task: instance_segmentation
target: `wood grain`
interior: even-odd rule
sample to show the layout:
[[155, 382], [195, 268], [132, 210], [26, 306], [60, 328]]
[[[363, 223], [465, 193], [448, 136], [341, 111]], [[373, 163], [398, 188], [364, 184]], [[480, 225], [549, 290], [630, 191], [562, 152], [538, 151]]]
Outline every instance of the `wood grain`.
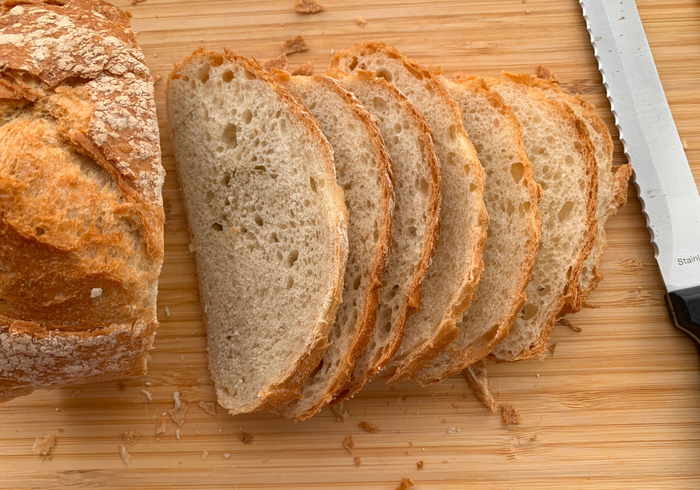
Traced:
[[[205, 342], [194, 268], [164, 110], [164, 82], [159, 82], [157, 97], [166, 170], [166, 259], [160, 284], [159, 309], [161, 323], [147, 378], [41, 392], [0, 405], [0, 487], [237, 488], [396, 488], [402, 477], [412, 477], [418, 488], [511, 487], [700, 488], [700, 373], [698, 355], [690, 341], [670, 325], [663, 303], [663, 291], [639, 204], [632, 189], [629, 203], [609, 224], [609, 249], [602, 266], [607, 277], [591, 298], [596, 306], [571, 318], [583, 331], [578, 334], [563, 326], [555, 328], [556, 353], [541, 361], [489, 366], [497, 402], [512, 402], [524, 417], [522, 425], [506, 427], [472, 397], [465, 383], [458, 376], [427, 390], [407, 382], [389, 388], [376, 381], [347, 405], [352, 418], [339, 424], [328, 410], [301, 424], [265, 414], [230, 417], [221, 410], [213, 417], [197, 406], [198, 400], [215, 400], [206, 365]], [[173, 64], [198, 46], [226, 47], [261, 59], [278, 55], [282, 41], [302, 33], [311, 49], [290, 57], [290, 66], [312, 61], [316, 73], [325, 70], [333, 49], [342, 49], [357, 41], [374, 39], [394, 44], [421, 63], [441, 65], [449, 76], [458, 72], [497, 75], [502, 70], [530, 72], [543, 63], [558, 74], [564, 85], [599, 106], [598, 112], [612, 128], [612, 119], [577, 1], [569, 0], [326, 1], [324, 13], [304, 16], [294, 13], [293, 0], [257, 2], [221, 0], [194, 1], [148, 0], [133, 6], [126, 0], [116, 2], [133, 13], [133, 25], [153, 73], [166, 77]], [[695, 0], [638, 0], [639, 8], [675, 120], [697, 181], [700, 175], [700, 6]], [[178, 439], [171, 421], [165, 434], [155, 435], [156, 421], [173, 406], [173, 392], [178, 390], [189, 408]], [[123, 431], [139, 431], [142, 440], [127, 448], [132, 457], [128, 468], [118, 456]], [[57, 442], [47, 458], [30, 451], [35, 438], [54, 433]], [[341, 444], [352, 433], [360, 468]], [[357, 426], [363, 420], [379, 425], [383, 431], [369, 435]], [[254, 436], [253, 444], [245, 445], [239, 439], [239, 429]], [[355, 21], [360, 15], [368, 22], [363, 28]], [[625, 161], [618, 144], [617, 163]], [[149, 403], [141, 389], [153, 394]]]

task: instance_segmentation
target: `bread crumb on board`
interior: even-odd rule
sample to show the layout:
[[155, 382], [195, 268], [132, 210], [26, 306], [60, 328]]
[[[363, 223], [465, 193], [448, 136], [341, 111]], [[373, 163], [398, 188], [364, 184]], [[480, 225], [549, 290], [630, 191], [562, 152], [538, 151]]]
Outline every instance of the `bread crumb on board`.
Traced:
[[356, 19], [356, 23], [361, 27], [364, 27], [367, 23], [367, 22], [362, 16], [358, 16]]
[[301, 35], [298, 35], [293, 38], [285, 41], [282, 46], [283, 53], [287, 55], [305, 51], [309, 49]]
[[141, 436], [139, 433], [132, 430], [126, 430], [122, 435], [125, 444], [130, 446], [135, 444], [140, 440]]
[[164, 309], [166, 317], [169, 318], [170, 318], [170, 310], [168, 306], [166, 305]]
[[551, 352], [552, 356], [555, 352], [558, 344], [557, 343], [553, 343], [548, 346], [548, 350]]
[[288, 60], [286, 54], [282, 53], [281, 55], [275, 58], [270, 58], [263, 61], [263, 66], [265, 70], [270, 71], [274, 68], [282, 70], [286, 70], [288, 67]]
[[558, 321], [559, 323], [568, 327], [572, 330], [576, 332], [581, 332], [582, 328], [576, 326], [569, 320], [565, 318], [560, 318]]
[[310, 14], [317, 13], [323, 11], [325, 7], [321, 4], [314, 0], [300, 0], [296, 2], [295, 7], [296, 12], [302, 14]]
[[360, 467], [361, 465], [361, 458], [359, 456], [355, 456], [353, 459], [356, 467]]
[[223, 453], [222, 456], [222, 457], [227, 460], [232, 456], [228, 453]]
[[682, 139], [681, 142], [682, 142], [682, 146], [684, 150], [688, 150], [689, 148], [687, 141], [684, 139]]
[[349, 435], [343, 440], [342, 445], [350, 454], [354, 454], [354, 439], [352, 435]]
[[201, 460], [203, 461], [207, 459], [209, 454], [210, 453], [206, 450], [203, 450], [201, 456]]
[[161, 417], [163, 418], [158, 419], [156, 425], [156, 434], [162, 434], [166, 433], [167, 429], [167, 420], [165, 417]]
[[130, 466], [130, 462], [131, 456], [124, 445], [125, 444], [120, 444], [119, 447], [119, 451], [121, 458], [125, 465]]
[[501, 409], [502, 421], [504, 426], [517, 425], [521, 423], [522, 419], [520, 414], [514, 406], [510, 403], [505, 403], [501, 405]]
[[309, 76], [311, 75], [313, 71], [313, 67], [311, 63], [310, 62], [308, 63], [300, 64], [293, 70], [291, 74], [294, 76]]
[[36, 439], [33, 445], [32, 450], [35, 454], [45, 456], [48, 454], [55, 443], [55, 438], [53, 434], [49, 433], [45, 437]]
[[180, 395], [179, 391], [175, 391], [173, 395], [174, 404], [174, 408], [169, 411], [170, 417], [178, 426], [182, 426], [184, 423], [185, 415], [188, 408], [186, 404], [182, 403], [180, 399]]
[[161, 74], [157, 74], [153, 77], [154, 83], [156, 83], [161, 82], [163, 78]]
[[238, 435], [239, 439], [243, 444], [248, 445], [252, 444], [254, 440], [254, 438], [252, 434], [245, 432], [241, 429], [239, 429]]
[[198, 405], [202, 410], [208, 414], [213, 416], [216, 415], [216, 403], [212, 402], [208, 402], [201, 400], [198, 403]]
[[558, 83], [559, 81], [558, 77], [548, 68], [541, 65], [539, 65], [536, 70], [536, 77], [542, 79], [546, 80], [551, 82]]
[[350, 419], [350, 413], [342, 402], [337, 405], [334, 405], [330, 407], [333, 414], [337, 422], [345, 422]]
[[141, 389], [141, 393], [145, 396], [148, 402], [151, 402], [153, 398], [151, 393], [148, 391], [144, 389]]
[[359, 427], [363, 430], [368, 433], [376, 433], [381, 432], [381, 427], [378, 426], [374, 424], [367, 422], [359, 422]]
[[397, 490], [406, 490], [414, 486], [414, 483], [412, 479], [408, 478], [402, 478], [401, 482], [397, 488]]
[[416, 463], [418, 471], [419, 470], [422, 470], [424, 466], [424, 461], [422, 460], [420, 460]]
[[146, 1], [147, 0], [130, 0], [130, 4], [133, 6], [135, 6]]

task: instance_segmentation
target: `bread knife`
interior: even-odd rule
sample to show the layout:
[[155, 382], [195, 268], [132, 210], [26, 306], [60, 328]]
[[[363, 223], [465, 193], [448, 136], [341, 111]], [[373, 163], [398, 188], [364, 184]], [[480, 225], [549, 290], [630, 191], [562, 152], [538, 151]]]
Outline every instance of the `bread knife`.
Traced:
[[634, 0], [579, 0], [588, 29], [626, 157], [631, 164], [655, 255], [667, 291], [666, 302], [674, 324], [693, 338], [700, 350], [700, 197], [662, 87], [636, 5]]

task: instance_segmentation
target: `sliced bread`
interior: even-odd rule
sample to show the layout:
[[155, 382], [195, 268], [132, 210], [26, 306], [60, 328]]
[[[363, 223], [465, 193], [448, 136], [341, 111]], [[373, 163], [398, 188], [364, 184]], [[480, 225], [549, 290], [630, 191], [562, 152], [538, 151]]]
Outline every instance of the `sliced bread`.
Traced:
[[366, 70], [391, 82], [423, 113], [432, 130], [442, 178], [442, 204], [440, 214], [440, 233], [433, 261], [423, 282], [423, 295], [420, 310], [406, 321], [402, 344], [382, 375], [391, 383], [405, 379], [437, 355], [458, 336], [457, 322], [461, 320], [472, 299], [483, 269], [482, 256], [488, 219], [484, 202], [484, 176], [474, 148], [463, 128], [461, 110], [435, 73], [422, 67], [404, 56], [399, 50], [381, 43], [372, 42], [356, 45], [347, 50], [336, 54], [331, 61], [331, 68], [351, 72]]
[[491, 355], [496, 361], [517, 361], [542, 354], [560, 312], [566, 304], [575, 304], [580, 274], [584, 262], [591, 250], [596, 233], [597, 172], [593, 146], [585, 123], [567, 106], [557, 101], [549, 99], [539, 90], [509, 79], [483, 78], [488, 87], [498, 93], [513, 110], [522, 127], [525, 150], [532, 165], [535, 180], [542, 186], [543, 196], [539, 206], [542, 222], [540, 241], [531, 278], [525, 290], [527, 301], [512, 325], [508, 335], [494, 350]]
[[318, 122], [324, 134], [333, 147], [337, 181], [343, 189], [349, 216], [348, 233], [349, 248], [341, 303], [329, 335], [330, 344], [316, 370], [305, 380], [302, 391], [302, 399], [296, 400], [277, 410], [279, 414], [299, 420], [309, 418], [329, 402], [333, 396], [348, 380], [356, 357], [364, 350], [372, 336], [376, 321], [378, 304], [382, 285], [381, 281], [389, 254], [394, 198], [391, 163], [379, 131], [370, 113], [348, 92], [333, 79], [325, 75], [303, 76], [291, 76], [285, 72], [274, 70], [277, 80], [308, 108]]
[[393, 355], [400, 344], [407, 317], [420, 305], [421, 286], [437, 242], [440, 201], [440, 179], [439, 166], [428, 124], [414, 105], [389, 82], [366, 71], [351, 75], [338, 72], [330, 74], [339, 79], [343, 87], [352, 93], [375, 118], [393, 163], [395, 190], [394, 220], [391, 243], [391, 252], [382, 283], [383, 287], [378, 309], [376, 326], [367, 349], [357, 360], [350, 380], [336, 396], [336, 400], [341, 401], [359, 391]]
[[541, 225], [538, 204], [541, 197], [541, 188], [534, 180], [531, 165], [525, 151], [520, 124], [510, 108], [496, 92], [488, 89], [481, 79], [462, 79], [459, 84], [449, 80], [442, 80], [462, 110], [464, 127], [476, 149], [486, 175], [485, 200], [489, 217], [488, 234], [483, 256], [484, 273], [468, 312], [463, 321], [458, 324], [460, 336], [436, 358], [428, 362], [424, 368], [413, 375], [412, 379], [423, 385], [435, 383], [460, 372], [468, 366], [484, 358], [506, 335], [525, 301], [524, 289], [529, 280], [538, 246]]
[[304, 379], [316, 368], [327, 345], [327, 337], [340, 302], [347, 249], [347, 212], [340, 187], [336, 184], [332, 150], [310, 112], [259, 65], [224, 49], [223, 54], [199, 49], [174, 68], [168, 83], [167, 105], [176, 159], [195, 253], [207, 329], [209, 361], [219, 403], [232, 414], [277, 408], [299, 397]]
[[[567, 104], [586, 124], [594, 146], [598, 172], [598, 200], [596, 214], [598, 221], [597, 234], [592, 251], [584, 263], [580, 278], [580, 293], [577, 303], [565, 306], [563, 313], [572, 313], [580, 310], [582, 305], [603, 278], [600, 268], [601, 257], [607, 245], [605, 225], [609, 217], [615, 214], [626, 203], [628, 183], [632, 172], [631, 164], [613, 166], [613, 141], [605, 122], [593, 112], [594, 106], [584, 101], [581, 97], [569, 94], [556, 84], [552, 78], [536, 78], [527, 74], [505, 74], [511, 79], [543, 90], [546, 96]], [[539, 70], [543, 73], [550, 74], [549, 70]]]

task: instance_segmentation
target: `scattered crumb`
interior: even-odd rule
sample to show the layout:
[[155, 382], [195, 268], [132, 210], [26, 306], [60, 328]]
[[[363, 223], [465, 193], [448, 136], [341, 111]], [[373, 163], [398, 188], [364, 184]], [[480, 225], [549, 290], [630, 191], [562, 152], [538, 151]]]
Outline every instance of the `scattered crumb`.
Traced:
[[557, 343], [553, 343], [548, 346], [548, 350], [551, 352], [552, 356], [555, 352], [558, 344]]
[[140, 440], [141, 436], [140, 434], [132, 430], [128, 430], [123, 433], [123, 439], [126, 444], [130, 446], [135, 444]]
[[[271, 58], [269, 59], [263, 60], [263, 66], [265, 70], [269, 71], [273, 68], [284, 70], [288, 69], [288, 60], [286, 54], [283, 53], [279, 56], [275, 58]], [[237, 233], [237, 230], [233, 231]]]
[[170, 417], [178, 426], [182, 426], [184, 423], [184, 419], [188, 408], [187, 405], [182, 403], [180, 399], [180, 395], [179, 391], [175, 391], [173, 395], [174, 404], [174, 408], [169, 411]]
[[55, 410], [56, 412], [60, 412], [61, 410], [61, 409], [57, 407]]
[[119, 444], [119, 452], [122, 460], [128, 467], [130, 464], [131, 455], [128, 452], [126, 448], [123, 444]]
[[216, 415], [216, 404], [213, 402], [208, 402], [201, 400], [198, 402], [198, 406], [209, 415]]
[[582, 330], [581, 328], [576, 326], [567, 319], [565, 318], [559, 318], [558, 322], [568, 327], [574, 331], [577, 332], [581, 332]]
[[548, 81], [557, 83], [559, 81], [558, 79], [549, 68], [548, 68], [541, 65], [537, 67], [536, 74], [537, 78], [543, 79]]
[[201, 456], [201, 460], [203, 461], [207, 459], [209, 454], [207, 450], [203, 450]]
[[333, 47], [330, 52], [332, 58], [332, 55], [333, 57], [335, 53], [335, 49]]
[[194, 244], [192, 243], [190, 243], [188, 247], [188, 250], [190, 253], [194, 253], [196, 250], [196, 248]]
[[162, 81], [163, 78], [161, 74], [157, 74], [153, 77], [154, 83], [158, 83], [158, 82]]
[[178, 440], [180, 440], [180, 429], [178, 429], [180, 428], [176, 429], [175, 433], [177, 441]]
[[59, 427], [58, 429], [57, 429], [59, 433], [63, 433], [64, 431], [65, 430]]
[[133, 6], [135, 6], [139, 3], [142, 3], [146, 1], [147, 0], [130, 0], [130, 4]]
[[253, 435], [249, 433], [239, 430], [238, 436], [240, 441], [244, 444], [249, 445], [253, 443], [254, 439]]
[[296, 69], [292, 71], [291, 75], [298, 76], [309, 76], [311, 75], [313, 71], [313, 67], [311, 63], [309, 62], [310, 63], [306, 63], [298, 65]]
[[33, 445], [32, 450], [35, 454], [40, 455], [46, 456], [54, 445], [55, 443], [55, 436], [51, 433], [42, 438], [36, 438], [36, 439]]
[[530, 10], [526, 10], [525, 13], [527, 15], [528, 15], [532, 12]]
[[345, 422], [350, 419], [350, 413], [342, 402], [340, 404], [331, 406], [331, 410], [337, 422]]
[[222, 456], [222, 457], [227, 460], [232, 456], [228, 453], [223, 453]]
[[284, 54], [292, 54], [308, 50], [308, 47], [300, 34], [295, 37], [284, 42], [282, 46], [282, 50]]
[[538, 436], [536, 435], [538, 434], [534, 434], [530, 437], [530, 441], [536, 441]]
[[488, 408], [495, 414], [497, 411], [497, 404], [493, 396], [491, 389], [491, 382], [488, 376], [484, 359], [478, 362], [473, 364], [462, 371], [463, 376], [476, 397]]
[[501, 405], [502, 415], [502, 421], [504, 426], [515, 425], [520, 424], [522, 420], [520, 414], [511, 403], [505, 403]]
[[353, 454], [354, 450], [354, 439], [352, 435], [349, 435], [343, 440], [342, 445], [350, 454]]
[[118, 384], [117, 382], [117, 387], [120, 392], [124, 392], [126, 391], [126, 387], [124, 383], [119, 382]]
[[144, 394], [147, 399], [148, 402], [151, 402], [153, 398], [151, 393], [148, 391], [144, 389], [141, 389], [141, 393]]
[[297, 13], [304, 14], [310, 14], [317, 13], [323, 11], [325, 7], [314, 0], [298, 0], [295, 5], [295, 9]]
[[682, 139], [681, 142], [682, 142], [682, 146], [684, 150], [688, 150], [688, 144], [686, 140], [684, 139]]
[[446, 419], [442, 419], [440, 423], [442, 424], [446, 424], [447, 423]]
[[452, 408], [455, 409], [459, 409], [459, 405], [456, 402], [452, 402], [451, 405]]
[[124, 12], [127, 16], [127, 17], [131, 19], [133, 16], [133, 14], [128, 10], [124, 10]]
[[167, 430], [167, 419], [165, 418], [159, 418], [156, 424], [156, 434], [162, 434], [166, 432]]
[[358, 16], [356, 19], [356, 23], [361, 27], [364, 27], [367, 23], [367, 22], [362, 16]]
[[417, 467], [418, 471], [419, 470], [423, 469], [424, 465], [424, 461], [422, 460], [421, 460], [416, 463]]
[[170, 310], [168, 306], [166, 304], [165, 309], [164, 307], [166, 317], [169, 318], [170, 316]]
[[402, 478], [400, 484], [397, 488], [397, 490], [406, 490], [414, 486], [414, 482], [409, 478]]
[[361, 458], [359, 456], [355, 456], [354, 459], [354, 463], [356, 467], [360, 467], [361, 465]]
[[153, 384], [149, 381], [145, 381], [147, 382], [144, 382], [144, 385], [148, 387], [149, 387]]
[[81, 393], [81, 390], [77, 389], [71, 393], [71, 397], [74, 398]]
[[461, 430], [457, 428], [453, 427], [451, 427], [451, 428], [447, 430], [447, 434], [455, 434], [461, 432]]
[[90, 295], [91, 299], [94, 299], [99, 297], [102, 295], [103, 291], [101, 288], [93, 288]]
[[368, 433], [376, 433], [381, 432], [381, 428], [379, 426], [372, 424], [368, 422], [359, 422], [359, 427], [363, 430]]

